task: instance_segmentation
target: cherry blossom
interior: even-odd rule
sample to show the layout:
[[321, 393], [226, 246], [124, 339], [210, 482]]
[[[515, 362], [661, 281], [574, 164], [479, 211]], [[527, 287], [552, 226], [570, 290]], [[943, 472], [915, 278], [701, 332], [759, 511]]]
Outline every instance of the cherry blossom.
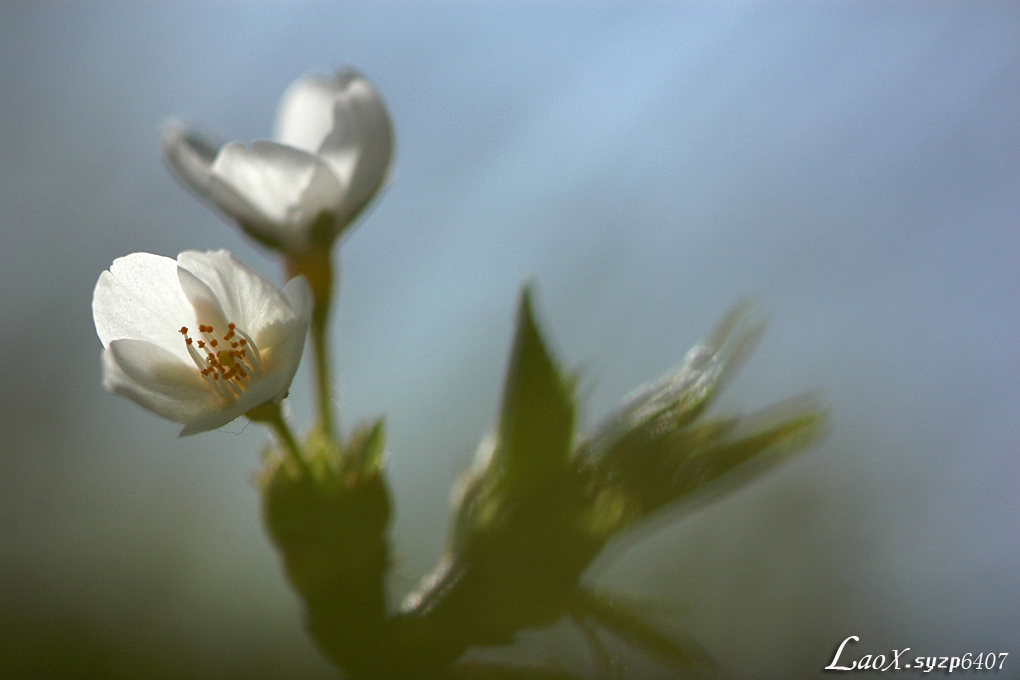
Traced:
[[123, 395], [160, 416], [184, 425], [181, 436], [218, 428], [264, 404], [278, 404], [286, 395], [302, 355], [312, 308], [312, 295], [305, 278], [293, 278], [282, 290], [234, 258], [228, 251], [185, 251], [175, 259], [146, 253], [135, 253], [117, 259], [100, 276], [93, 294], [93, 318], [102, 346], [103, 385], [108, 391]]
[[169, 124], [162, 131], [161, 146], [164, 158], [182, 182], [239, 224], [250, 235], [264, 244], [290, 252], [299, 252], [318, 245], [328, 245], [347, 228], [376, 195], [387, 179], [393, 150], [392, 123], [381, 97], [369, 81], [358, 73], [347, 68], [331, 77], [306, 76], [293, 83], [283, 95], [278, 111], [276, 141], [259, 140], [246, 145], [237, 141], [218, 146], [177, 121]]

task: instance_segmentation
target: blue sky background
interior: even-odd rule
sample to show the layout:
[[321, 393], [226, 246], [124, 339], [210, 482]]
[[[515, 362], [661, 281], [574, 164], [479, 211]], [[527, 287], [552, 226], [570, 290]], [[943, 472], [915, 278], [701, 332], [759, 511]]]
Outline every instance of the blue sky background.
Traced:
[[[142, 5], [26, 3], [0, 5], [0, 604], [6, 632], [26, 621], [67, 619], [143, 647], [172, 640], [205, 678], [236, 654], [315, 678], [329, 673], [301, 632], [300, 609], [259, 526], [256, 492], [249, 482], [267, 434], [243, 423], [180, 441], [173, 425], [103, 392], [90, 301], [97, 275], [121, 254], [226, 247], [268, 275], [278, 276], [275, 263], [177, 185], [158, 159], [160, 122], [177, 115], [231, 140], [268, 137], [279, 95], [299, 75], [353, 64], [374, 80], [390, 107], [399, 137], [394, 181], [381, 202], [343, 243], [341, 299], [335, 334], [344, 424], [386, 413], [395, 510], [393, 599], [411, 587], [442, 550], [450, 485], [495, 417], [519, 287], [532, 278], [545, 331], [563, 364], [582, 370], [586, 420], [593, 423], [632, 388], [670, 368], [741, 296], [755, 295], [773, 322], [760, 348], [720, 401], [722, 410], [753, 409], [809, 389], [821, 391], [832, 411], [833, 431], [823, 444], [731, 498], [689, 516], [674, 517], [604, 559], [591, 581], [685, 607], [678, 622], [710, 649], [727, 677], [814, 677], [846, 636], [859, 635], [858, 655], [911, 647], [911, 656], [1007, 651], [1020, 658], [1020, 354], [1020, 6], [1010, 2], [521, 4], [325, 3]], [[527, 658], [555, 657], [582, 673], [591, 666], [577, 635], [562, 627], [525, 637]], [[311, 421], [304, 372], [291, 392], [296, 421]], [[635, 661], [635, 673], [656, 677], [663, 671]]]

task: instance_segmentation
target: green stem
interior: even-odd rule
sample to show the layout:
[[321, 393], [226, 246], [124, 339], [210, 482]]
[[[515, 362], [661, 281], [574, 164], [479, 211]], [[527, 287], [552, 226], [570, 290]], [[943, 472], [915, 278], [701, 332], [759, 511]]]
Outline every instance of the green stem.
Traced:
[[327, 338], [327, 330], [328, 310], [324, 310], [323, 314], [315, 314], [312, 321], [311, 330], [315, 367], [319, 416], [319, 429], [330, 438], [334, 438], [333, 410], [329, 348]]
[[267, 403], [253, 409], [246, 414], [250, 420], [266, 424], [272, 428], [289, 460], [299, 467], [304, 467], [305, 463], [301, 456], [299, 446], [289, 426], [284, 419], [279, 404], [272, 402]]
[[289, 277], [301, 275], [307, 279], [313, 292], [314, 304], [310, 329], [312, 348], [315, 364], [314, 368], [319, 414], [318, 429], [330, 439], [334, 439], [334, 420], [329, 353], [328, 324], [332, 301], [334, 280], [331, 251], [328, 246], [310, 248], [305, 251], [288, 253], [286, 261], [287, 272]]
[[302, 461], [297, 443], [293, 434], [288, 425], [284, 420], [279, 409], [277, 409], [275, 418], [270, 421], [270, 423], [277, 435], [281, 444], [287, 451], [294, 462], [301, 465]]

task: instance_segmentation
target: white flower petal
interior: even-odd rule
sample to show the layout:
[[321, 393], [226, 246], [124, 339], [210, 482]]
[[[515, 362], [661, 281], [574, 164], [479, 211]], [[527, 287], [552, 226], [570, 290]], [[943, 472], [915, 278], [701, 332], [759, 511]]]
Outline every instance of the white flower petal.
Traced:
[[307, 324], [311, 317], [314, 303], [314, 294], [308, 282], [303, 276], [292, 278], [282, 289], [282, 294], [286, 297], [297, 319], [303, 320], [303, 323]]
[[314, 307], [314, 295], [308, 281], [303, 277], [297, 277], [288, 281], [283, 290], [283, 294], [290, 302], [295, 318], [292, 324], [293, 330], [284, 339], [266, 345], [270, 347], [268, 361], [275, 367], [285, 367], [278, 370], [288, 389], [300, 362]]
[[222, 401], [201, 377], [196, 367], [190, 361], [186, 364], [177, 356], [152, 343], [133, 339], [114, 340], [103, 352], [103, 384], [107, 390], [125, 396], [161, 416], [176, 422], [185, 423], [211, 410], [218, 410], [222, 405]]
[[[215, 180], [229, 190], [213, 196], [223, 210], [237, 212], [240, 219], [252, 221], [256, 229], [263, 229], [273, 236], [286, 240], [300, 236], [323, 210], [332, 211], [343, 198], [344, 190], [326, 164], [307, 152], [267, 141], [255, 141], [249, 148], [239, 143], [229, 143], [222, 148], [211, 169]], [[240, 205], [223, 199], [232, 193], [248, 207], [241, 210]]]
[[[284, 94], [278, 111], [277, 132], [279, 143], [258, 140], [249, 147], [237, 142], [216, 146], [178, 123], [168, 124], [163, 131], [161, 145], [167, 163], [186, 184], [264, 245], [288, 252], [300, 252], [335, 239], [365, 208], [386, 183], [393, 154], [393, 125], [381, 97], [370, 82], [355, 71], [347, 69], [329, 78], [310, 76], [297, 80]], [[311, 233], [323, 213], [329, 216], [332, 233]]]
[[204, 198], [209, 198], [212, 164], [220, 146], [205, 139], [178, 121], [170, 121], [161, 129], [160, 146], [163, 158], [183, 183]]
[[178, 266], [177, 270], [179, 285], [193, 307], [197, 321], [201, 324], [212, 326], [225, 334], [229, 322], [218, 300], [212, 290], [202, 281], [186, 269]]
[[95, 290], [93, 307], [97, 330], [103, 345], [104, 386], [167, 418], [184, 424], [182, 435], [217, 428], [263, 404], [284, 399], [299, 364], [312, 309], [312, 295], [308, 283], [300, 278], [290, 282], [283, 292], [224, 251], [203, 253], [188, 251], [176, 261], [148, 254], [136, 254], [120, 259], [100, 277]]
[[240, 397], [225, 408], [205, 410], [192, 419], [186, 422], [179, 434], [182, 437], [219, 428], [227, 424], [256, 407], [271, 401], [279, 401], [285, 397], [297, 365], [289, 373], [278, 371], [270, 374], [257, 381]]
[[[302, 277], [295, 277], [285, 287], [283, 293], [290, 301], [296, 316], [290, 324], [276, 324], [263, 328], [256, 340], [259, 346], [269, 348], [269, 361], [274, 365], [292, 365], [295, 372], [301, 356], [314, 304], [314, 297], [308, 282]], [[292, 372], [288, 383], [293, 376]]]
[[271, 349], [269, 359], [274, 365], [289, 366], [289, 373], [281, 372], [281, 377], [289, 387], [300, 362], [307, 333], [307, 326], [295, 328], [284, 338], [276, 343]]
[[318, 149], [319, 156], [331, 167], [346, 188], [344, 203], [337, 216], [337, 221], [345, 225], [355, 218], [376, 194], [386, 180], [393, 155], [393, 131], [391, 119], [379, 94], [368, 80], [353, 71], [345, 71], [335, 77], [337, 89], [334, 108], [334, 126]]
[[237, 260], [232, 254], [225, 250], [207, 252], [185, 251], [178, 255], [179, 266], [204, 283], [220, 303], [227, 322], [234, 322], [251, 335], [257, 335], [264, 326], [282, 321], [291, 322], [295, 317], [289, 301], [275, 285]]
[[338, 89], [336, 78], [327, 78], [311, 74], [296, 81], [284, 93], [277, 111], [276, 140], [285, 145], [291, 146], [314, 154], [318, 152], [322, 143], [334, 127], [334, 103]]
[[110, 269], [102, 273], [94, 290], [92, 308], [97, 333], [105, 348], [113, 341], [126, 338], [149, 341], [185, 360], [188, 356], [178, 328], [196, 323], [194, 311], [178, 282], [176, 262], [172, 259], [147, 253], [134, 253], [114, 261]]

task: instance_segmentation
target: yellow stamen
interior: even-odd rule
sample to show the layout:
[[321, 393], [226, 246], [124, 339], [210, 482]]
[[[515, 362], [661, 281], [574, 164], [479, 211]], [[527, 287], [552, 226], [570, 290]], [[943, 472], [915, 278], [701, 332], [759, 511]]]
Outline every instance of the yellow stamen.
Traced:
[[[179, 332], [184, 336], [186, 348], [199, 370], [200, 374], [220, 396], [231, 401], [242, 395], [253, 380], [259, 378], [263, 371], [262, 359], [257, 347], [250, 337], [234, 324], [230, 322], [227, 334], [221, 337], [231, 348], [211, 351], [205, 347], [216, 348], [219, 343], [213, 335], [214, 329], [212, 325], [198, 324], [199, 332], [205, 334], [205, 340], [195, 340], [189, 336], [188, 328], [182, 326]], [[204, 358], [195, 347], [206, 350]], [[247, 350], [250, 346], [252, 351], [250, 357]], [[238, 340], [232, 341], [235, 336], [240, 336]]]

